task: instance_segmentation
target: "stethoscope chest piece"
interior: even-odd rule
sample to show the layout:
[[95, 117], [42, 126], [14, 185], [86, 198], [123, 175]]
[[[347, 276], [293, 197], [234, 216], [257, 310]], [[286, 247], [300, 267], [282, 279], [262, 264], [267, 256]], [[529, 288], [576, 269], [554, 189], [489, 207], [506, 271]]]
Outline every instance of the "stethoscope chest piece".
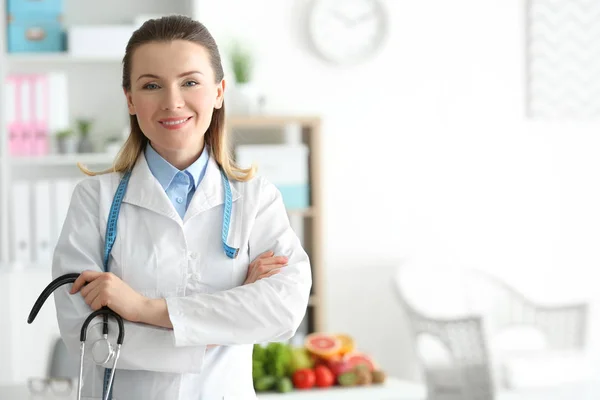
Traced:
[[111, 361], [114, 357], [116, 353], [114, 348], [111, 342], [106, 338], [102, 338], [94, 341], [91, 347], [91, 352], [93, 361], [97, 364], [102, 365], [107, 363]]

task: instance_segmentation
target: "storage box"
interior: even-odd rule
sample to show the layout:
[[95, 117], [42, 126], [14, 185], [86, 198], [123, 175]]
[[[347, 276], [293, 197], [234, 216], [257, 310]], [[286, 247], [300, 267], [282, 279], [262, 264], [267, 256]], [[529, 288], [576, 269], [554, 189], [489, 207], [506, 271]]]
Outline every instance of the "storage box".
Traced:
[[7, 29], [8, 43], [8, 52], [12, 53], [19, 52], [60, 52], [65, 50], [65, 40], [64, 33], [59, 16], [49, 17], [37, 17], [33, 16], [23, 17], [13, 17], [9, 20]]
[[49, 16], [54, 16], [63, 14], [63, 0], [7, 0], [7, 14], [15, 18], [29, 16], [33, 14], [43, 14]]
[[308, 174], [308, 148], [302, 144], [296, 145], [238, 145], [235, 151], [237, 164], [241, 167], [248, 167], [255, 163], [258, 169], [257, 173], [275, 185], [280, 190], [286, 208], [293, 209], [306, 208], [310, 207], [310, 194]]
[[126, 46], [131, 36], [136, 28], [134, 25], [100, 25], [96, 26], [73, 26], [68, 29], [67, 38], [67, 49], [70, 54], [77, 57], [104, 58], [121, 58], [125, 55]]

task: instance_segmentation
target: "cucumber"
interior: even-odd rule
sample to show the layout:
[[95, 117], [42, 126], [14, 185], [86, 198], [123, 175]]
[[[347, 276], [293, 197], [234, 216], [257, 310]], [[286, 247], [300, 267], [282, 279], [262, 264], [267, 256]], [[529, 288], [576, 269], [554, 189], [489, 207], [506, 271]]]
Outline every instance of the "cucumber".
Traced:
[[275, 385], [277, 383], [277, 379], [273, 376], [268, 375], [259, 378], [254, 382], [254, 386], [255, 390], [259, 392], [271, 390]]
[[283, 377], [277, 381], [276, 388], [277, 391], [281, 393], [285, 393], [290, 392], [293, 390], [293, 384], [290, 378], [288, 377]]

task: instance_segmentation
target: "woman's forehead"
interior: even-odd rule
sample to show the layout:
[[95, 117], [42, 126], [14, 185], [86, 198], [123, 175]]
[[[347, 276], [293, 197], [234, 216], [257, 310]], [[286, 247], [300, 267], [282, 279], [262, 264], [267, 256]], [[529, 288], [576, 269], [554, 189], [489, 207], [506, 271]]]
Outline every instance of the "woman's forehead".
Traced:
[[177, 40], [168, 42], [151, 42], [142, 45], [135, 50], [132, 56], [132, 73], [134, 80], [138, 76], [145, 74], [150, 74], [162, 77], [175, 77], [185, 72], [192, 71], [197, 71], [205, 75], [212, 75], [212, 69], [209, 54], [203, 46], [193, 42], [182, 40]]

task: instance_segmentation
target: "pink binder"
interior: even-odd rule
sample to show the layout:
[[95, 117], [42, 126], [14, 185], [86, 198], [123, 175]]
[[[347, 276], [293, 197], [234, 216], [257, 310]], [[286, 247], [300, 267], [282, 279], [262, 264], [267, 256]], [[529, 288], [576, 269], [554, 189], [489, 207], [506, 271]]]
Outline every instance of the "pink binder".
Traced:
[[32, 84], [30, 77], [27, 75], [13, 75], [12, 77], [15, 84], [15, 117], [12, 124], [11, 135], [12, 146], [10, 146], [13, 150], [12, 154], [18, 156], [26, 156], [31, 154], [33, 139], [34, 135], [32, 122], [33, 118], [31, 105], [32, 94], [31, 90]]
[[22, 107], [21, 75], [9, 75], [6, 82], [7, 94], [8, 111], [7, 115], [8, 129], [8, 145], [9, 153], [14, 156], [24, 155], [24, 143], [23, 138], [24, 128], [22, 124]]
[[30, 112], [31, 120], [29, 129], [31, 133], [29, 146], [30, 154], [38, 156], [48, 154], [49, 150], [49, 100], [48, 79], [46, 75], [41, 74], [29, 75], [30, 85]]

